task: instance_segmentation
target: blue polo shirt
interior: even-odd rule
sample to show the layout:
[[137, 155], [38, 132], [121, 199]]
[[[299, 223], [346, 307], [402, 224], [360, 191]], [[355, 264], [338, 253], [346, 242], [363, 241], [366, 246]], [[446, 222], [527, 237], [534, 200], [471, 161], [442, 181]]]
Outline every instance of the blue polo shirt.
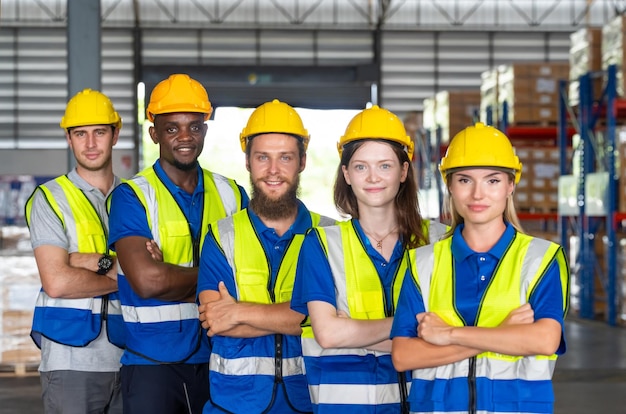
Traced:
[[[474, 326], [481, 300], [498, 264], [515, 236], [516, 231], [508, 222], [505, 231], [497, 243], [486, 253], [474, 252], [467, 244], [462, 236], [463, 224], [457, 227], [452, 237], [452, 254], [454, 258], [454, 267], [456, 308], [467, 326]], [[538, 284], [529, 298], [529, 302], [534, 312], [535, 320], [546, 318], [554, 319], [561, 324], [563, 332], [557, 354], [563, 354], [566, 348], [564, 330], [563, 297], [558, 261], [553, 260], [547, 270], [545, 275]], [[390, 337], [416, 337], [418, 324], [415, 315], [425, 311], [422, 295], [412, 277], [407, 274], [404, 280], [400, 295]]]

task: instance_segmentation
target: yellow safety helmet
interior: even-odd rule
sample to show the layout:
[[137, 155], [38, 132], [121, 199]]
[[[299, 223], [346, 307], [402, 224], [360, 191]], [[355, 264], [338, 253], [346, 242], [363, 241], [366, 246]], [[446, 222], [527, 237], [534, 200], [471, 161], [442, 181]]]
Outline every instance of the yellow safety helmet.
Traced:
[[270, 102], [266, 102], [255, 109], [249, 118], [247, 124], [243, 129], [240, 135], [241, 148], [245, 152], [249, 139], [257, 135], [269, 133], [280, 133], [292, 135], [301, 138], [306, 152], [310, 138], [308, 131], [304, 128], [302, 120], [298, 113], [289, 105], [276, 99]]
[[150, 97], [150, 101], [146, 110], [146, 114], [149, 121], [154, 122], [154, 115], [179, 112], [203, 113], [205, 121], [209, 118], [213, 110], [206, 89], [197, 81], [191, 78], [186, 74], [173, 74], [156, 85], [153, 90]]
[[414, 144], [407, 134], [403, 123], [396, 115], [389, 111], [376, 105], [369, 108], [365, 109], [354, 116], [348, 125], [344, 134], [337, 144], [339, 155], [341, 157], [345, 145], [353, 141], [368, 139], [381, 139], [399, 143], [403, 145], [410, 161], [412, 159], [414, 148]]
[[447, 175], [453, 170], [462, 168], [479, 167], [495, 168], [508, 170], [515, 174], [515, 183], [517, 184], [521, 177], [522, 165], [511, 143], [506, 135], [496, 128], [478, 122], [474, 126], [470, 126], [456, 134], [450, 142], [445, 155], [442, 159], [439, 168], [444, 181], [447, 182]]
[[71, 98], [66, 107], [65, 113], [60, 122], [60, 127], [65, 130], [78, 126], [97, 125], [112, 125], [119, 130], [123, 124], [120, 116], [115, 110], [109, 98], [100, 92], [88, 88], [79, 92]]

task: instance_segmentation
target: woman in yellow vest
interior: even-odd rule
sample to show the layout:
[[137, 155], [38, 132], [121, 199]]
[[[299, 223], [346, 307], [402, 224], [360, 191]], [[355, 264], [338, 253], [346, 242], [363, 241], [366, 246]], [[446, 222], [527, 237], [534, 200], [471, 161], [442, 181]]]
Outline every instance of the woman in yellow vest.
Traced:
[[428, 233], [443, 235], [446, 226], [422, 220], [418, 206], [416, 177], [411, 163], [413, 144], [397, 116], [385, 109], [374, 106], [361, 112], [352, 119], [338, 144], [341, 160], [338, 168], [334, 191], [335, 204], [339, 211], [352, 218], [335, 226], [314, 229], [306, 235], [299, 257], [291, 306], [295, 310], [309, 316], [311, 324], [303, 328], [302, 343], [306, 374], [315, 413], [399, 413], [406, 398], [406, 374], [395, 371], [390, 358], [391, 343], [389, 337], [396, 302], [409, 260], [407, 250], [428, 243]]
[[447, 187], [451, 228], [443, 240], [416, 250], [412, 277], [405, 277], [391, 334], [393, 342], [392, 358], [398, 370], [412, 370], [412, 381], [409, 398], [411, 413], [513, 413], [552, 413], [554, 399], [551, 380], [557, 356], [565, 352], [564, 319], [568, 306], [569, 269], [562, 248], [554, 243], [526, 235], [521, 229], [512, 200], [513, 191], [521, 176], [522, 166], [508, 138], [500, 130], [478, 123], [454, 136], [439, 168]]

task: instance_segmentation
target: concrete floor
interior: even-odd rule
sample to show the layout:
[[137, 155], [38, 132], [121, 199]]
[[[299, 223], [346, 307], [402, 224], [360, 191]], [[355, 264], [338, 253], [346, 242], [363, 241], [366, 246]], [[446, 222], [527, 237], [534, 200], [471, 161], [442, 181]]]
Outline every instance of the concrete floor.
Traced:
[[[626, 328], [613, 328], [604, 323], [568, 318], [567, 325], [568, 350], [566, 354], [558, 360], [554, 380], [556, 399], [555, 414], [626, 414]], [[26, 376], [16, 376], [10, 373], [5, 372], [0, 374], [0, 414], [42, 414], [39, 378], [36, 372], [28, 372]]]

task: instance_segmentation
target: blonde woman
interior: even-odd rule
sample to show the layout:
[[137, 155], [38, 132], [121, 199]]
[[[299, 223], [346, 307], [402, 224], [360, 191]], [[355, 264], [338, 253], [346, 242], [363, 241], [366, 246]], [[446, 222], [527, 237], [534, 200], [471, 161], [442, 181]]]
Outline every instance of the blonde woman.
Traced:
[[456, 134], [439, 166], [448, 191], [451, 228], [443, 240], [416, 250], [412, 277], [405, 277], [392, 330], [393, 345], [392, 354], [394, 365], [398, 370], [412, 370], [412, 383], [409, 399], [411, 413], [512, 413], [552, 413], [554, 399], [551, 380], [557, 356], [565, 352], [564, 319], [568, 306], [569, 269], [562, 248], [554, 243], [522, 233], [511, 197], [521, 175], [522, 166], [508, 139], [500, 130], [478, 123]]

